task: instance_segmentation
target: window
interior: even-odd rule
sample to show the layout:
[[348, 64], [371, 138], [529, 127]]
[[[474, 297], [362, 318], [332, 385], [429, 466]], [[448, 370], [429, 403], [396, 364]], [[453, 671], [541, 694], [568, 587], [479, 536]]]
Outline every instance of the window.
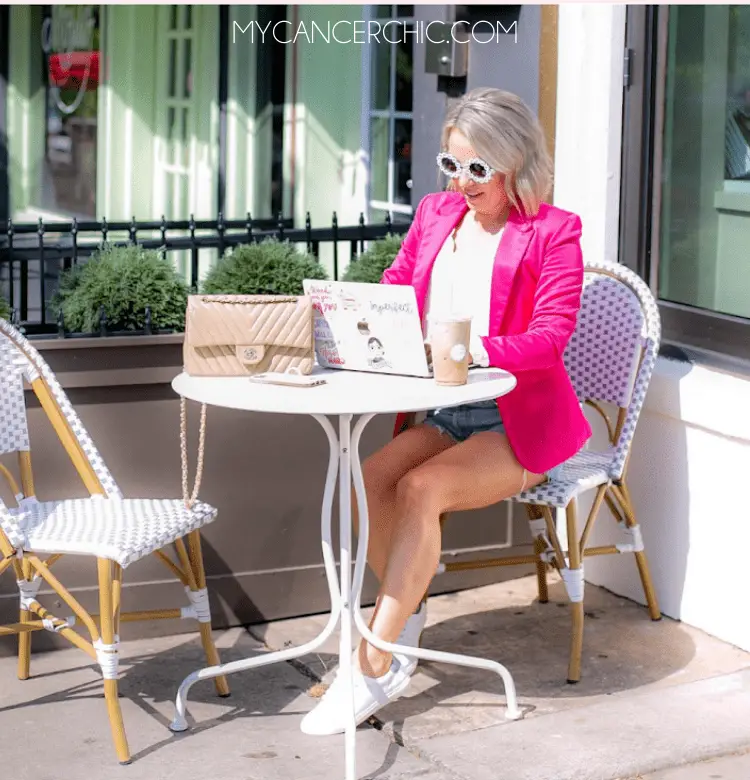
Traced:
[[75, 216], [94, 218], [96, 214], [96, 184], [98, 87], [100, 62], [99, 29], [99, 6], [86, 5], [76, 6], [55, 5], [45, 10], [41, 32], [45, 95], [44, 154], [42, 168], [41, 204], [43, 209]]
[[750, 269], [745, 258], [750, 240], [750, 6], [688, 6], [655, 7], [648, 12], [629, 7], [627, 36], [633, 48], [633, 83], [626, 89], [623, 172], [623, 212], [621, 218], [621, 258], [647, 278], [659, 298], [665, 342], [750, 360]]
[[659, 296], [665, 300], [742, 317], [750, 317], [750, 272], [745, 254], [750, 238], [750, 6], [679, 6], [670, 10], [664, 132], [663, 136], [664, 152], [658, 284]]
[[393, 221], [410, 222], [412, 213], [411, 194], [411, 168], [413, 64], [414, 60], [413, 46], [414, 30], [413, 6], [384, 6], [372, 6], [372, 20], [383, 25], [389, 24], [385, 33], [388, 40], [373, 41], [370, 45], [370, 61], [371, 79], [369, 101], [370, 178], [369, 193], [370, 221], [381, 222], [388, 212]]
[[166, 79], [160, 82], [163, 90], [159, 100], [164, 142], [159, 146], [159, 159], [162, 176], [159, 182], [161, 189], [156, 199], [157, 207], [170, 220], [185, 219], [192, 209], [191, 186], [191, 174], [194, 164], [193, 158], [194, 118], [193, 70], [194, 31], [191, 6], [164, 6], [160, 11], [165, 53]]

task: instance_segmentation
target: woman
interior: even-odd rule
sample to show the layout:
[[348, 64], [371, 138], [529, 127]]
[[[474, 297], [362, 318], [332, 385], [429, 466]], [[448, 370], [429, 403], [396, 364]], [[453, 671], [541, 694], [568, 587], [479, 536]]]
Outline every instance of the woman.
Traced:
[[[449, 191], [430, 194], [423, 198], [397, 256], [381, 282], [413, 285], [429, 341], [430, 315], [471, 312], [471, 361], [505, 369], [517, 376], [516, 389], [497, 400], [428, 412], [425, 423], [403, 430], [403, 415], [397, 421], [395, 438], [363, 463], [370, 523], [368, 562], [381, 585], [370, 627], [374, 634], [386, 641], [416, 647], [425, 623], [426, 607], [421, 601], [440, 561], [442, 513], [482, 508], [513, 496], [550, 478], [560, 478], [566, 461], [581, 449], [591, 434], [561, 359], [576, 324], [583, 282], [580, 217], [542, 202], [551, 187], [551, 163], [540, 124], [519, 97], [501, 90], [484, 88], [471, 91], [449, 111], [443, 130], [439, 169], [450, 178]], [[361, 642], [356, 654], [355, 705], [358, 724], [405, 691], [417, 662]], [[348, 706], [338, 677], [316, 708], [302, 722], [302, 730], [311, 734], [343, 733]]]

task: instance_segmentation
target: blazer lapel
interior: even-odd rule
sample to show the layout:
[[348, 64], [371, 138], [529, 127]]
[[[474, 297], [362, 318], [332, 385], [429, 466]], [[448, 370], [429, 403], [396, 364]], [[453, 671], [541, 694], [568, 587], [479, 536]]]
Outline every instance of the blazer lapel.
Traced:
[[532, 233], [530, 221], [526, 220], [514, 209], [510, 214], [505, 226], [498, 248], [493, 270], [490, 311], [489, 335], [494, 336], [499, 334], [515, 275], [527, 249]]

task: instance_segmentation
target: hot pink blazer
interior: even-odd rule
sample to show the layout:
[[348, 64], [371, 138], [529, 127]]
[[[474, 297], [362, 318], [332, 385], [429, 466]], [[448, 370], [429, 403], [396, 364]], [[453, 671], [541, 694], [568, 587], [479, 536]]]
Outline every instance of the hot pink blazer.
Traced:
[[[591, 435], [591, 428], [578, 402], [562, 359], [565, 348], [575, 327], [581, 299], [583, 276], [582, 254], [580, 245], [581, 221], [579, 216], [543, 203], [536, 217], [528, 218], [512, 209], [500, 241], [494, 265], [491, 291], [489, 337], [482, 339], [492, 365], [509, 371], [518, 379], [515, 389], [497, 400], [510, 445], [521, 465], [533, 473], [544, 473], [578, 452]], [[381, 283], [414, 286], [421, 318], [423, 316], [431, 271], [440, 248], [468, 207], [459, 192], [440, 192], [426, 195], [420, 202], [397, 257], [383, 275]], [[400, 434], [405, 422], [405, 414], [397, 417], [394, 435]]]

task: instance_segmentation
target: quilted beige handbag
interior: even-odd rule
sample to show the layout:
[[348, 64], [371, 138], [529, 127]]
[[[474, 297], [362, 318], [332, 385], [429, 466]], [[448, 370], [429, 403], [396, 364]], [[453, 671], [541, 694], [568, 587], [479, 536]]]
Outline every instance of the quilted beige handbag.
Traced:
[[191, 376], [242, 376], [267, 372], [311, 374], [314, 363], [314, 320], [312, 299], [308, 296], [248, 295], [190, 295], [188, 300], [183, 352], [184, 371]]

